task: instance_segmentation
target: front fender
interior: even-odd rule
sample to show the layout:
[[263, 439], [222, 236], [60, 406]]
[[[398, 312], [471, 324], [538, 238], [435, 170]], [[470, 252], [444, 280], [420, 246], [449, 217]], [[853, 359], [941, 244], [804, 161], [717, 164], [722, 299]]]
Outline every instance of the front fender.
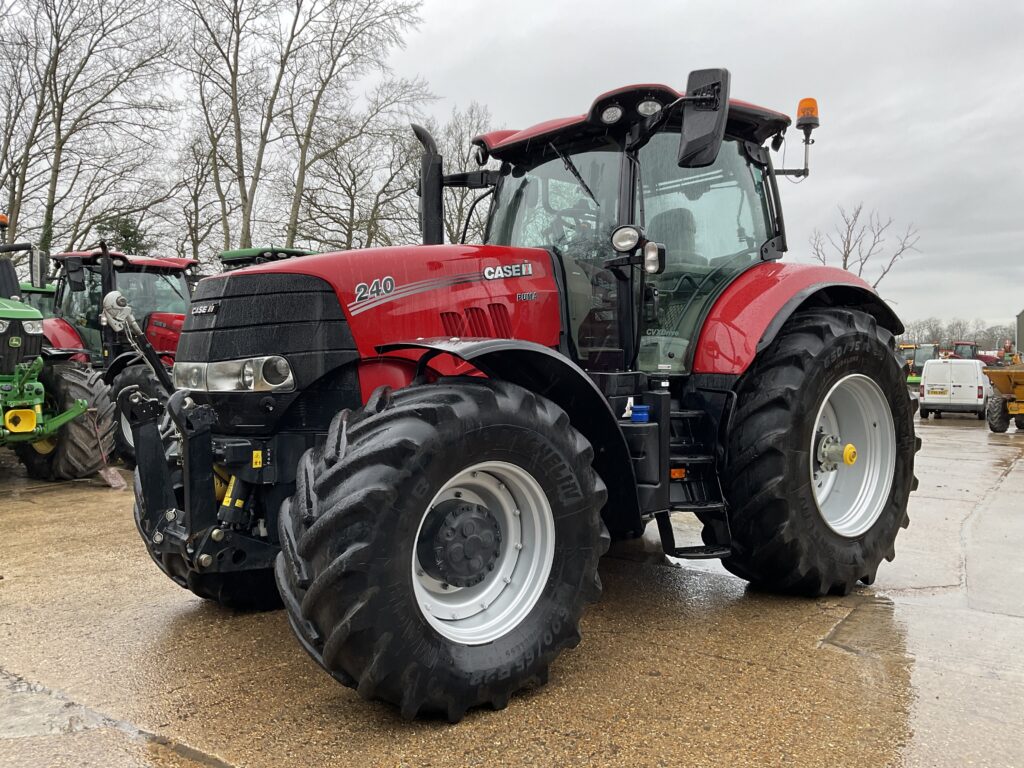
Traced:
[[758, 352], [770, 344], [788, 318], [800, 308], [828, 306], [855, 308], [871, 314], [879, 324], [896, 335], [903, 332], [903, 326], [896, 314], [865, 281], [844, 270], [831, 267], [766, 262], [742, 273], [716, 300], [701, 329], [692, 366], [693, 373], [740, 375], [749, 367]]
[[513, 339], [456, 340], [439, 338], [385, 344], [377, 347], [377, 352], [384, 353], [412, 349], [421, 349], [462, 359], [487, 376], [519, 385], [554, 402], [567, 412], [573, 426], [587, 438], [596, 453], [592, 464], [608, 488], [608, 500], [602, 512], [603, 519], [613, 537], [626, 537], [639, 534], [643, 527], [632, 464], [625, 438], [608, 401], [588, 375], [568, 358], [542, 345]]
[[118, 375], [131, 365], [144, 362], [142, 358], [138, 353], [132, 352], [126, 352], [119, 355], [111, 361], [104, 372], [104, 382], [110, 385]]

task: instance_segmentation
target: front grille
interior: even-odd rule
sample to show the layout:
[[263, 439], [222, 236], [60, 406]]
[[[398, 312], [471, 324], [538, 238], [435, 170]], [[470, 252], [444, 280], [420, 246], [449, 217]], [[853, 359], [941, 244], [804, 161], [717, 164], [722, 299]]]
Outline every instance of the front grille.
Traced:
[[278, 354], [287, 358], [295, 375], [297, 387], [302, 388], [331, 370], [358, 357], [350, 330], [334, 291], [326, 281], [312, 276], [292, 274], [254, 274], [234, 273], [202, 280], [198, 285], [192, 300], [191, 310], [185, 321], [176, 356], [177, 361], [217, 361]]
[[[31, 335], [25, 333], [20, 320], [12, 319], [4, 333], [0, 334], [0, 375], [10, 375], [14, 373], [16, 364], [30, 361], [41, 354], [43, 342], [43, 334]], [[20, 339], [20, 346], [11, 346], [11, 339]]]

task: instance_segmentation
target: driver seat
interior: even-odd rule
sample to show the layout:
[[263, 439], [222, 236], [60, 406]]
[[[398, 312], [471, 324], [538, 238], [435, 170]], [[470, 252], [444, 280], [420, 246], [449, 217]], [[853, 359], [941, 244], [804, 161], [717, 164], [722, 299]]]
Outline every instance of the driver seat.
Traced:
[[689, 264], [707, 266], [708, 261], [695, 251], [696, 224], [692, 212], [684, 208], [677, 208], [665, 211], [652, 217], [647, 227], [646, 235], [648, 239], [665, 245], [668, 271], [674, 266]]

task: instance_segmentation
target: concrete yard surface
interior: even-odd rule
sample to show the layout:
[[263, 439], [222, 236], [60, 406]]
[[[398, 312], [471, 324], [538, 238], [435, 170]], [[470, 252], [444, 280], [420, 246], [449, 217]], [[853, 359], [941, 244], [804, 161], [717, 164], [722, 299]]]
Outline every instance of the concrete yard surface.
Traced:
[[[325, 675], [295, 643], [282, 611], [241, 615], [205, 602], [169, 582], [149, 559], [132, 521], [130, 491], [114, 491], [95, 481], [55, 484], [29, 482], [9, 451], [0, 464], [0, 766], [455, 766], [472, 765], [775, 766], [1024, 766], [1024, 558], [1024, 433], [991, 434], [979, 420], [948, 417], [920, 424], [919, 489], [910, 500], [911, 525], [897, 540], [895, 562], [882, 564], [876, 583], [846, 596], [809, 600], [758, 593], [713, 562], [670, 562], [658, 553], [654, 525], [643, 540], [617, 544], [601, 564], [604, 598], [584, 616], [582, 643], [553, 664], [549, 685], [517, 695], [504, 711], [474, 710], [457, 726], [435, 720], [403, 721], [393, 707], [366, 702]], [[680, 519], [676, 531], [680, 544], [699, 535], [699, 524]]]

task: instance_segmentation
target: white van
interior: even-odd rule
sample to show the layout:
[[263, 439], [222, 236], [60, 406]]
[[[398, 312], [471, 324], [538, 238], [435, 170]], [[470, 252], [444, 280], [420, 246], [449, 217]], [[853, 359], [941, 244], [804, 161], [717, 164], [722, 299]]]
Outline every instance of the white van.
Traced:
[[991, 383], [983, 372], [984, 364], [979, 359], [932, 359], [925, 362], [919, 392], [919, 411], [922, 420], [934, 413], [938, 419], [943, 412], [974, 413], [978, 419], [984, 419], [987, 398], [992, 394]]

